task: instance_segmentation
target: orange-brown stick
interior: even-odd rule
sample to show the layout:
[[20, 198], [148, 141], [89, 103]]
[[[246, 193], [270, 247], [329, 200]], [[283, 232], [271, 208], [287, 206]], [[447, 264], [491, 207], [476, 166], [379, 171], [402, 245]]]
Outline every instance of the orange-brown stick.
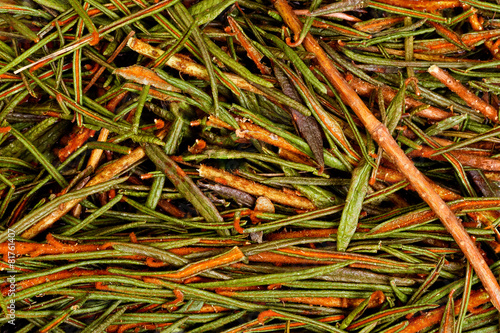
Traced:
[[251, 138], [259, 140], [278, 147], [282, 148], [299, 155], [308, 156], [296, 148], [283, 138], [275, 134], [270, 132], [262, 127], [249, 122], [238, 122], [240, 129], [236, 131], [237, 136], [245, 138]]
[[[454, 53], [459, 51], [462, 49], [460, 47], [444, 39], [438, 39], [434, 40], [425, 40], [416, 42], [414, 46], [414, 53], [439, 54], [443, 54]], [[496, 29], [494, 30], [488, 30], [477, 32], [468, 33], [461, 36], [462, 42], [468, 47], [473, 47], [475, 44], [488, 39], [498, 38], [500, 35], [500, 29]]]
[[[196, 63], [187, 57], [178, 54], [174, 54], [167, 60], [166, 65], [186, 74], [205, 80], [209, 80], [208, 72], [204, 66]], [[139, 53], [154, 59], [156, 59], [161, 56], [164, 52], [162, 49], [156, 48], [136, 38], [130, 38], [127, 44], [130, 48]], [[237, 75], [230, 73], [225, 73], [228, 79], [232, 81], [237, 86], [242, 89], [250, 91], [259, 94], [263, 94], [261, 91], [253, 86], [246, 80]]]
[[165, 274], [159, 275], [162, 277], [174, 279], [181, 279], [193, 276], [207, 270], [219, 267], [225, 266], [231, 263], [237, 262], [243, 259], [245, 256], [242, 252], [238, 247], [234, 247], [234, 248], [227, 252], [217, 257], [211, 258], [190, 264], [187, 265], [178, 271], [174, 273]]
[[393, 26], [403, 21], [405, 17], [399, 16], [394, 17], [389, 17], [358, 22], [353, 27], [358, 30], [368, 33], [376, 33]]
[[[308, 34], [303, 43], [306, 49], [315, 54], [321, 69], [327, 78], [338, 91], [344, 102], [351, 107], [373, 138], [385, 151], [421, 197], [436, 213], [446, 228], [454, 238], [470, 262], [491, 298], [493, 305], [500, 310], [500, 285], [468, 234], [457, 218], [446, 204], [432, 188], [427, 180], [407, 157], [392, 137], [387, 129], [370, 111], [353, 89], [348, 85], [326, 53], [319, 45], [312, 35]], [[287, 25], [297, 34], [302, 30], [302, 24], [286, 0], [275, 0], [274, 5]]]
[[[281, 301], [286, 302], [291, 302], [307, 304], [312, 305], [317, 305], [327, 307], [348, 308], [352, 308], [357, 306], [362, 303], [366, 299], [360, 298], [355, 298], [333, 297], [286, 297], [284, 298], [280, 298]], [[371, 296], [367, 307], [372, 308], [380, 306], [385, 300], [385, 295], [380, 291], [375, 291]]]
[[201, 165], [199, 169], [199, 173], [201, 177], [235, 188], [240, 189], [250, 194], [260, 196], [264, 196], [275, 202], [285, 205], [297, 208], [311, 210], [316, 208], [309, 199], [292, 194], [266, 186], [257, 183], [234, 175], [228, 172], [207, 166]]
[[183, 256], [194, 253], [204, 252], [217, 250], [219, 248], [213, 247], [183, 247], [181, 248], [177, 248], [169, 249], [168, 251], [179, 256]]
[[[491, 158], [482, 156], [478, 156], [477, 154], [470, 154], [465, 151], [461, 150], [455, 150], [449, 153], [449, 154], [456, 158], [462, 165], [480, 169], [487, 171], [500, 171], [500, 160], [495, 158]], [[411, 157], [423, 157], [439, 161], [447, 161], [443, 154], [441, 155], [432, 155], [435, 153], [440, 151], [431, 148], [427, 146], [422, 146], [421, 150], [414, 150], [408, 154]]]
[[[483, 29], [483, 27], [479, 20], [479, 18], [476, 12], [468, 18], [468, 20], [471, 26], [474, 31], [482, 31]], [[466, 11], [470, 9], [471, 7], [470, 5], [463, 3], [461, 5], [464, 11]], [[474, 11], [478, 11], [476, 10], [474, 9]]]
[[[405, 179], [404, 175], [398, 171], [393, 169], [388, 168], [379, 166], [376, 176], [378, 180], [384, 181], [390, 183], [396, 183], [401, 181]], [[444, 201], [448, 201], [455, 200], [462, 198], [458, 193], [453, 192], [438, 185], [434, 182], [429, 180], [432, 188]]]
[[440, 1], [432, 0], [377, 0], [382, 3], [400, 7], [413, 9], [416, 10], [424, 10], [429, 12], [433, 12], [439, 10], [450, 8], [460, 7], [460, 1], [454, 0], [438, 0]]
[[[445, 310], [445, 305], [434, 310], [424, 313], [419, 316], [413, 318], [409, 320], [409, 325], [399, 332], [401, 333], [416, 333], [424, 329], [432, 326], [440, 322]], [[470, 297], [468, 307], [469, 310], [479, 306], [488, 302], [490, 298], [486, 292], [481, 290], [482, 291], [472, 291]], [[460, 305], [462, 300], [458, 300], [455, 304], [455, 313], [459, 313]]]
[[442, 69], [435, 65], [432, 65], [428, 70], [428, 72], [460, 97], [472, 108], [480, 112], [489, 119], [494, 122], [498, 122], [498, 110], [482, 99], [478, 97], [464, 86], [457, 80], [446, 71]]
[[156, 323], [142, 322], [140, 323], [125, 324], [117, 325], [109, 325], [105, 332], [112, 333], [110, 332], [123, 333], [134, 328], [138, 331], [141, 327], [145, 330], [156, 330], [162, 327], [166, 327], [172, 325], [172, 323]]
[[348, 254], [341, 252], [331, 252], [301, 248], [285, 248], [272, 252], [263, 252], [254, 255], [248, 256], [249, 261], [260, 262], [273, 263], [277, 265], [329, 265], [337, 263], [340, 260], [356, 260], [357, 262], [349, 266], [351, 267], [373, 269], [377, 269], [380, 265], [391, 266], [397, 266], [403, 268], [408, 267], [407, 264], [397, 262], [389, 260], [376, 259], [372, 257], [358, 254]]
[[[29, 255], [30, 257], [34, 257], [42, 255], [51, 255], [73, 253], [90, 252], [104, 250], [110, 247], [110, 243], [102, 244], [67, 244], [56, 242], [52, 235], [47, 236], [48, 243], [44, 244], [23, 242], [15, 242], [15, 252], [16, 256]], [[8, 262], [9, 245], [8, 241], [0, 244], [0, 253], [3, 257], [4, 261]]]
[[[396, 95], [396, 91], [388, 86], [376, 87], [376, 86], [366, 82], [349, 74], [350, 75], [346, 75], [346, 79], [350, 86], [361, 96], [370, 97], [376, 89], [381, 89], [382, 95], [384, 98], [384, 102], [388, 105]], [[437, 121], [445, 119], [451, 116], [451, 113], [432, 106], [429, 107], [416, 113], [416, 115], [432, 120]], [[421, 102], [410, 97], [405, 97], [405, 104], [407, 109], [420, 107], [425, 104]]]
[[[98, 149], [94, 149], [91, 154], [86, 166], [92, 166], [94, 170], [97, 168], [98, 164], [104, 150]], [[115, 109], [120, 101], [128, 95], [128, 91], [125, 91], [112, 99], [112, 100], [108, 102], [106, 108], [113, 113]], [[102, 128], [99, 134], [98, 139], [99, 142], [104, 142], [107, 140], [109, 133], [109, 129], [105, 128]]]
[[258, 320], [260, 324], [264, 324], [264, 323], [267, 318], [278, 317], [284, 317], [284, 315], [276, 313], [275, 311], [271, 310], [267, 310], [262, 312], [258, 315]]
[[[307, 257], [316, 259], [316, 260], [320, 259], [347, 260], [355, 260], [359, 262], [363, 262], [376, 264], [389, 265], [400, 267], [408, 267], [407, 263], [398, 262], [390, 260], [382, 259], [360, 254], [339, 252], [331, 251], [325, 251], [312, 249], [302, 248], [283, 248], [276, 250], [277, 253], [281, 253], [286, 254], [292, 256]], [[351, 267], [355, 267], [355, 264], [352, 264]]]
[[[86, 187], [88, 187], [102, 183], [109, 180], [129, 167], [144, 157], [145, 153], [141, 147], [135, 149], [128, 155], [124, 156], [103, 168], [103, 169], [87, 183]], [[28, 239], [33, 238], [41, 232], [45, 230], [62, 217], [85, 198], [80, 198], [68, 201], [62, 204], [50, 214], [43, 218], [36, 224], [21, 234], [21, 237]]]
[[[424, 212], [409, 213], [401, 216], [388, 222], [379, 225], [372, 230], [372, 234], [383, 233], [402, 228], [413, 226], [435, 218], [436, 214], [432, 211], [422, 211]], [[477, 201], [464, 199], [449, 206], [453, 212], [460, 212], [467, 209], [482, 209], [487, 208], [496, 209], [500, 204], [500, 200], [483, 200]]]
[[[247, 139], [254, 139], [265, 142], [269, 144], [285, 150], [289, 152], [293, 153], [303, 158], [308, 159], [307, 155], [299, 150], [282, 137], [275, 134], [262, 127], [247, 121], [238, 120], [239, 130], [236, 130], [236, 136]], [[207, 126], [212, 126], [216, 127], [229, 129], [234, 131], [235, 129], [226, 123], [219, 119], [213, 116], [209, 116], [207, 123]]]
[[[16, 283], [16, 290], [19, 291], [38, 285], [49, 282], [68, 278], [73, 277], [81, 276], [100, 275], [107, 275], [112, 274], [104, 270], [97, 270], [77, 269], [72, 270], [68, 270], [62, 271], [57, 273], [49, 274], [45, 276], [20, 281]], [[10, 286], [2, 286], [2, 295], [8, 295]]]
[[281, 231], [276, 233], [268, 234], [265, 240], [272, 241], [281, 239], [300, 238], [306, 237], [310, 238], [329, 237], [333, 234], [337, 234], [337, 229], [306, 229], [298, 231], [286, 232]]
[[166, 199], [160, 199], [158, 202], [158, 206], [166, 212], [174, 217], [183, 218], [186, 214]]
[[278, 266], [285, 265], [329, 265], [337, 263], [337, 261], [331, 260], [319, 260], [312, 258], [311, 259], [305, 258], [300, 258], [286, 255], [277, 253], [267, 252], [263, 252], [253, 255], [248, 256], [249, 262], [261, 262], [270, 263], [274, 264]]
[[[157, 99], [165, 101], [180, 101], [178, 98], [164, 93], [154, 88], [150, 88], [149, 93], [149, 95]], [[124, 90], [125, 88], [133, 90], [142, 91], [142, 90], [144, 86], [130, 82], [128, 82], [123, 85]]]
[[177, 92], [181, 90], [173, 86], [161, 78], [153, 71], [145, 67], [138, 65], [131, 65], [133, 66], [118, 68], [113, 71], [113, 74], [119, 75], [128, 80], [131, 80], [137, 83], [145, 85], [149, 85], [163, 90]]
[[[146, 155], [144, 150], [142, 147], [138, 147], [129, 154], [122, 157], [107, 165], [98, 171], [98, 173], [85, 185], [88, 187], [102, 183], [111, 179], [142, 159]], [[85, 198], [78, 198], [66, 202], [58, 206], [58, 208], [45, 217], [38, 221], [38, 222], [20, 235], [24, 238], [31, 239], [48, 228], [68, 212]], [[157, 135], [162, 138], [165, 134], [165, 128]]]
[[95, 130], [93, 130], [86, 128], [79, 128], [76, 133], [71, 134], [70, 139], [65, 147], [61, 149], [56, 153], [60, 161], [63, 162], [74, 152], [79, 148], [91, 137], [95, 134]]

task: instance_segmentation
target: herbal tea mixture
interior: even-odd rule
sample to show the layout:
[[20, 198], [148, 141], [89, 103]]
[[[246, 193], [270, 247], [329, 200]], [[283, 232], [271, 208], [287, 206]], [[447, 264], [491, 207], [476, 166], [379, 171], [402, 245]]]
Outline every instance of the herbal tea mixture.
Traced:
[[0, 3], [0, 172], [1, 332], [169, 332], [375, 332], [379, 333], [444, 332], [497, 333], [500, 329], [500, 153], [499, 100], [500, 86], [500, 4], [473, 0], [349, 0], [345, 1], [179, 0], [5, 0]]

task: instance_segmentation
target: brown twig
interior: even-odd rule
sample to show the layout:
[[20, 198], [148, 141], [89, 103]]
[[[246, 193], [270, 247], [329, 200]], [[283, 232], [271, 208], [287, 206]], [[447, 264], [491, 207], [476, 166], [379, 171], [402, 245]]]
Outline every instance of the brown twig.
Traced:
[[[128, 168], [140, 160], [146, 155], [142, 148], [135, 148], [129, 155], [125, 155], [119, 159], [103, 168], [102, 170], [87, 183], [86, 187], [88, 187], [102, 183], [109, 180]], [[33, 238], [41, 232], [45, 230], [62, 217], [85, 198], [78, 198], [66, 202], [62, 204], [54, 211], [42, 219], [32, 227], [22, 233], [21, 237], [28, 239]]]
[[[94, 149], [91, 154], [87, 163], [87, 166], [91, 166], [95, 169], [97, 168], [98, 164], [104, 150], [98, 149]], [[112, 99], [107, 103], [106, 107], [109, 111], [114, 112], [119, 102], [120, 102], [128, 95], [127, 91], [121, 93], [117, 96]], [[104, 142], [108, 140], [109, 130], [106, 128], [102, 128], [99, 134], [97, 141]]]
[[234, 248], [227, 252], [219, 256], [218, 256], [190, 264], [187, 265], [178, 271], [173, 273], [162, 274], [161, 276], [165, 278], [176, 279], [181, 279], [193, 276], [207, 270], [228, 265], [228, 264], [236, 262], [242, 260], [245, 256], [238, 247], [234, 247]]
[[448, 8], [454, 8], [460, 6], [460, 2], [455, 0], [440, 0], [436, 1], [422, 0], [380, 0], [379, 2], [395, 6], [406, 8], [410, 8], [416, 10], [423, 10], [431, 12]]
[[57, 151], [57, 155], [60, 161], [63, 162], [74, 152], [84, 144], [89, 138], [93, 137], [96, 131], [87, 128], [81, 127], [77, 127], [76, 132], [71, 134], [68, 142], [65, 147]]
[[[462, 165], [480, 169], [488, 171], [500, 171], [500, 160], [493, 158], [482, 156], [475, 154], [468, 153], [464, 151], [455, 150], [452, 152], [448, 153], [458, 160]], [[423, 157], [428, 158], [432, 160], [443, 161], [448, 160], [442, 155], [432, 155], [440, 151], [427, 146], [422, 146], [422, 148], [418, 150], [411, 151], [408, 155], [411, 157]]]
[[[436, 214], [432, 211], [422, 211], [420, 212], [411, 212], [376, 226], [371, 232], [373, 234], [383, 233], [398, 229], [410, 227], [434, 219]], [[477, 201], [464, 199], [450, 204], [449, 208], [454, 212], [460, 212], [469, 209], [485, 209], [487, 208], [494, 209], [500, 205], [500, 201], [495, 199], [487, 200], [479, 200]]]
[[435, 65], [432, 65], [428, 70], [428, 72], [460, 97], [472, 108], [480, 112], [487, 118], [494, 122], [498, 122], [498, 110], [494, 110], [496, 109], [488, 103], [483, 100], [470, 91], [457, 80], [446, 71], [442, 69]]
[[[380, 89], [383, 97], [384, 97], [384, 103], [388, 105], [393, 99], [396, 95], [397, 92], [393, 89], [387, 86], [378, 87], [353, 76], [351, 74], [347, 74], [345, 78], [351, 87], [360, 95], [365, 97], [369, 97], [376, 89]], [[416, 113], [417, 116], [429, 119], [435, 121], [443, 120], [453, 115], [451, 113], [432, 106], [430, 106], [425, 109], [421, 110]], [[405, 99], [405, 104], [407, 109], [415, 108], [420, 107], [425, 104], [413, 98], [407, 96]]]
[[[23, 242], [16, 242], [16, 255], [20, 256], [27, 255], [31, 257], [36, 257], [42, 255], [53, 255], [67, 253], [77, 253], [104, 250], [110, 247], [110, 243], [102, 244], [68, 244], [62, 243], [57, 240], [49, 233], [46, 238], [48, 243], [44, 244]], [[8, 262], [9, 245], [8, 241], [0, 244], [0, 254], [5, 262]]]
[[236, 135], [243, 138], [254, 139], [265, 142], [269, 144], [286, 150], [294, 153], [298, 155], [307, 156], [302, 152], [296, 148], [283, 138], [275, 134], [270, 132], [262, 127], [249, 122], [243, 122], [238, 122], [240, 129], [236, 131]]
[[168, 91], [180, 92], [180, 89], [176, 88], [159, 77], [156, 73], [149, 69], [145, 67], [137, 65], [131, 65], [133, 66], [118, 68], [114, 70], [113, 74], [119, 75], [128, 80], [131, 80], [140, 84], [145, 85], [150, 85], [157, 88]]
[[[353, 308], [357, 306], [366, 300], [362, 298], [329, 297], [286, 297], [284, 298], [280, 298], [281, 301], [285, 302], [304, 303], [302, 304], [317, 305], [326, 307], [345, 308]], [[375, 297], [371, 298], [366, 308], [372, 308], [379, 307], [385, 300], [385, 295], [381, 291], [377, 291]]]
[[[64, 270], [59, 272], [25, 280], [16, 283], [16, 290], [19, 291], [42, 284], [73, 277], [83, 276], [104, 275], [108, 275], [112, 274], [104, 270], [93, 270], [81, 269], [77, 268], [72, 270]], [[8, 296], [10, 286], [6, 284], [2, 286], [1, 292], [3, 296]]]
[[[399, 332], [401, 333], [416, 333], [424, 329], [424, 328], [428, 328], [440, 322], [443, 316], [445, 309], [445, 305], [434, 310], [424, 313], [419, 316], [413, 318], [409, 320], [409, 325]], [[483, 304], [489, 301], [489, 297], [487, 293], [481, 290], [482, 291], [473, 291], [470, 296], [468, 307], [469, 311], [470, 310]], [[458, 300], [455, 304], [454, 309], [455, 313], [458, 313], [460, 306], [462, 300]]]
[[[196, 63], [187, 57], [175, 54], [169, 58], [165, 64], [166, 65], [186, 74], [205, 80], [209, 80], [208, 70], [204, 66]], [[127, 45], [132, 49], [137, 52], [153, 59], [156, 59], [161, 56], [164, 52], [163, 50], [154, 47], [136, 38], [130, 38]], [[263, 94], [260, 90], [256, 88], [247, 81], [239, 76], [231, 73], [225, 73], [228, 79], [232, 81], [239, 88], [259, 94]]]
[[245, 192], [258, 196], [264, 196], [275, 202], [285, 205], [297, 208], [310, 210], [315, 208], [311, 201], [306, 198], [291, 194], [266, 186], [254, 182], [234, 175], [228, 172], [204, 165], [200, 165], [199, 172], [200, 176], [213, 181], [242, 190]]
[[[403, 174], [396, 170], [380, 166], [379, 166], [376, 177], [378, 180], [390, 183], [396, 183], [401, 181], [405, 179], [405, 176]], [[462, 198], [460, 195], [445, 188], [440, 186], [431, 180], [427, 179], [431, 187], [444, 201], [448, 201], [455, 200]], [[415, 190], [410, 186], [409, 189]]]

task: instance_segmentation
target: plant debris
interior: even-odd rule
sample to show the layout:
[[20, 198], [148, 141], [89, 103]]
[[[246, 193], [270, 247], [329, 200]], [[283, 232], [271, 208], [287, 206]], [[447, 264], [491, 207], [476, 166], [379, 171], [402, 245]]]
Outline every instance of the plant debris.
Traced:
[[2, 271], [0, 328], [2, 332], [291, 332], [498, 332], [500, 303], [500, 159], [498, 119], [500, 104], [500, 24], [496, 18], [500, 6], [493, 2], [461, 0], [298, 1], [209, 0], [9, 1], [0, 4], [0, 250]]

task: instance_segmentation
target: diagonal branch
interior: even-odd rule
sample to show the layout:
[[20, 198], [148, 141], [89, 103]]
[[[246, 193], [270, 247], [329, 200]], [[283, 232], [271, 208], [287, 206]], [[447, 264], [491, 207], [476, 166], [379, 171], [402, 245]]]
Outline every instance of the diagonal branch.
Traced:
[[[302, 43], [308, 51], [315, 54], [322, 72], [337, 90], [345, 103], [351, 107], [373, 138], [384, 150], [418, 193], [423, 200], [427, 203], [440, 219], [448, 231], [453, 237], [471, 264], [489, 295], [494, 306], [500, 310], [500, 286], [472, 240], [452, 211], [433, 189], [427, 180], [404, 153], [392, 137], [385, 126], [372, 114], [357, 94], [347, 83], [335, 67], [333, 63], [311, 34], [308, 34]], [[302, 24], [294, 13], [286, 0], [274, 0], [274, 5], [285, 22], [292, 30], [294, 34], [299, 35], [302, 29]]]

